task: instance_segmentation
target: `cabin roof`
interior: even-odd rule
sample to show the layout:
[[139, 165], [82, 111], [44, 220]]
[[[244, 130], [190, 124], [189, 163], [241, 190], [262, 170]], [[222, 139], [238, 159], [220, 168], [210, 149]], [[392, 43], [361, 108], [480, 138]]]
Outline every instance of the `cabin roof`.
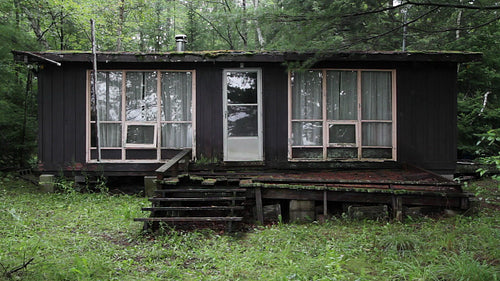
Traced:
[[[98, 62], [156, 63], [163, 62], [277, 62], [304, 61], [310, 59], [318, 61], [379, 61], [402, 62], [456, 62], [454, 63], [480, 61], [483, 54], [476, 52], [432, 51], [409, 51], [405, 52], [397, 51], [346, 51], [336, 52], [332, 51], [310, 52], [296, 52], [292, 51], [288, 52], [274, 51], [249, 51], [218, 50], [214, 51], [195, 51], [151, 53], [131, 52], [97, 52], [97, 56]], [[91, 52], [77, 51], [53, 51], [39, 52], [13, 51], [15, 60], [29, 63], [50, 62], [54, 63], [69, 62], [91, 62], [93, 56]]]

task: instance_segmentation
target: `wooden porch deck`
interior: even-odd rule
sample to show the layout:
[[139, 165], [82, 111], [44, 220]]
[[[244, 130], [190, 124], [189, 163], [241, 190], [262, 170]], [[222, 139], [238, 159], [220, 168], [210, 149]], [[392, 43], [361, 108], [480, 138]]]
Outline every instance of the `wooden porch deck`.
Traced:
[[[466, 210], [470, 208], [471, 195], [462, 191], [461, 185], [431, 172], [413, 167], [405, 167], [386, 169], [340, 170], [268, 170], [263, 167], [227, 167], [215, 170], [194, 169], [185, 165], [181, 170], [175, 169], [177, 175], [166, 176], [163, 172], [158, 178], [158, 190], [155, 197], [150, 199], [154, 206], [143, 210], [152, 212], [150, 217], [135, 220], [149, 222], [190, 223], [197, 221], [225, 221], [229, 223], [239, 221], [256, 221], [263, 223], [268, 220], [265, 215], [264, 209], [267, 204], [282, 204], [280, 209], [286, 211], [288, 202], [293, 200], [314, 202], [316, 215], [331, 216], [334, 210], [346, 205], [351, 206], [382, 206], [389, 211], [388, 216], [396, 220], [401, 220], [408, 215], [408, 210], [415, 207]], [[161, 211], [182, 211], [171, 215]], [[225, 201], [231, 204], [220, 205], [219, 201]], [[216, 215], [210, 215], [210, 211], [216, 211]]]

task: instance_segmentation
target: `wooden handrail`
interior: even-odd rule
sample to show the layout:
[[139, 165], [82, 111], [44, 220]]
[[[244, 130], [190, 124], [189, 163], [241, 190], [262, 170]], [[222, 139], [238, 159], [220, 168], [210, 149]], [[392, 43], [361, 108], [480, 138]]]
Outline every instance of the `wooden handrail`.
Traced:
[[191, 154], [192, 149], [190, 148], [186, 148], [181, 151], [172, 158], [170, 159], [164, 164], [155, 171], [158, 174], [163, 174], [173, 166], [183, 159], [187, 156]]

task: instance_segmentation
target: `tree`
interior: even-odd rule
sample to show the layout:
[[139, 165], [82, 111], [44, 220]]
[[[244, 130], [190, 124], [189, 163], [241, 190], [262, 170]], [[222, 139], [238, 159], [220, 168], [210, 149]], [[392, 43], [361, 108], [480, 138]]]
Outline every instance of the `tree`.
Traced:
[[18, 167], [25, 167], [29, 161], [29, 157], [34, 155], [36, 144], [36, 130], [37, 126], [36, 119], [36, 91], [33, 74], [30, 70], [23, 67], [14, 62], [11, 52], [12, 49], [28, 49], [39, 48], [34, 40], [28, 36], [26, 32], [19, 32], [20, 28], [23, 28], [20, 18], [13, 2], [3, 3], [0, 7], [0, 40], [2, 43], [0, 49], [0, 133], [0, 169]]

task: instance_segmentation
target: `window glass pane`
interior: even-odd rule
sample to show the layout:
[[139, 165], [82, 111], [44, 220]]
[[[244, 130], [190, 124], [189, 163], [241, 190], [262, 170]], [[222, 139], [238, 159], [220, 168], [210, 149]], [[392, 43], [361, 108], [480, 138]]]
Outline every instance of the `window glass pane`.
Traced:
[[126, 140], [127, 144], [154, 144], [154, 135], [155, 137], [154, 130], [154, 125], [128, 125], [127, 128], [127, 135]]
[[327, 157], [331, 159], [349, 159], [358, 158], [358, 149], [356, 148], [328, 148], [327, 151]]
[[162, 102], [161, 120], [166, 121], [191, 121], [192, 107], [192, 76], [191, 72], [162, 72], [161, 85], [161, 104]]
[[120, 121], [121, 119], [122, 81], [122, 72], [98, 72], [96, 89], [97, 93], [97, 105], [99, 117], [99, 121]]
[[331, 143], [342, 144], [355, 144], [356, 142], [356, 129], [355, 125], [335, 124], [330, 124], [329, 127], [329, 142]]
[[293, 145], [300, 146], [317, 146], [322, 145], [322, 122], [293, 122], [292, 125]]
[[353, 71], [327, 71], [327, 118], [330, 120], [357, 120], [357, 72]]
[[362, 157], [364, 158], [368, 158], [387, 159], [392, 159], [392, 149], [384, 148], [365, 148], [363, 149], [362, 150]]
[[171, 148], [177, 148], [192, 147], [192, 135], [191, 124], [181, 123], [173, 123], [171, 124], [162, 124], [161, 133], [161, 137], [162, 147]]
[[291, 77], [292, 97], [292, 119], [322, 119], [322, 71], [305, 71], [303, 72], [293, 72]]
[[257, 72], [243, 72], [235, 71], [233, 72], [227, 72], [226, 76], [227, 88], [227, 104], [257, 104]]
[[392, 146], [392, 123], [362, 123], [362, 145], [365, 146], [388, 146], [388, 147]]
[[100, 133], [99, 142], [101, 147], [121, 147], [122, 143], [121, 142], [122, 134], [121, 129], [121, 125], [119, 122], [118, 124], [114, 123], [107, 123], [103, 124], [100, 124]]
[[362, 74], [362, 120], [392, 120], [392, 91], [391, 72], [381, 71], [363, 71]]
[[128, 72], [126, 75], [126, 120], [131, 121], [156, 121], [157, 105], [157, 87], [156, 72]]
[[91, 129], [90, 136], [91, 147], [96, 147], [97, 143], [97, 124], [95, 123], [91, 123], [90, 126], [90, 131]]
[[258, 125], [257, 106], [228, 106], [228, 110], [227, 125], [228, 136], [258, 136]]
[[322, 159], [323, 157], [323, 149], [321, 148], [293, 148], [292, 151], [292, 157], [295, 158], [314, 159]]

